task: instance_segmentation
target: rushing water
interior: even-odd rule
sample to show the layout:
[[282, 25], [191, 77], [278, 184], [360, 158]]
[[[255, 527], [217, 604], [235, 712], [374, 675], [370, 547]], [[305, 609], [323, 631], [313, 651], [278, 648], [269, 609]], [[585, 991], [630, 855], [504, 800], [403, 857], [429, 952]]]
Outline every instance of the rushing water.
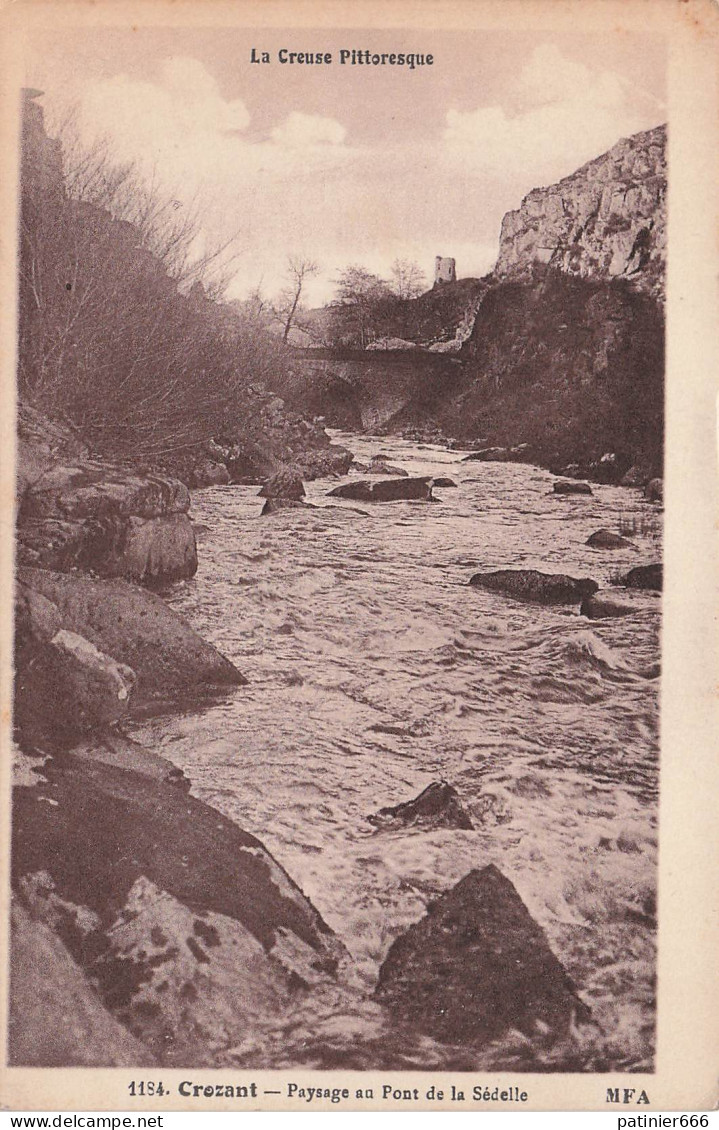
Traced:
[[[193, 495], [200, 564], [196, 579], [177, 588], [171, 602], [247, 676], [250, 684], [200, 712], [139, 723], [136, 735], [187, 771], [196, 793], [262, 839], [341, 938], [354, 959], [353, 990], [321, 1015], [293, 1017], [284, 1028], [225, 1054], [225, 1061], [265, 1066], [299, 1062], [315, 1066], [378, 1066], [388, 1062], [381, 1009], [362, 1003], [394, 936], [423, 915], [426, 904], [472, 869], [493, 862], [511, 879], [585, 998], [597, 1021], [569, 1052], [539, 1051], [514, 1037], [481, 1053], [445, 1047], [411, 1033], [393, 1035], [391, 1063], [407, 1067], [646, 1068], [652, 1060], [660, 597], [646, 592], [636, 613], [622, 619], [588, 622], [575, 607], [540, 607], [467, 586], [473, 571], [519, 566], [593, 577], [605, 588], [622, 569], [659, 559], [661, 513], [632, 490], [595, 485], [593, 497], [552, 495], [550, 473], [526, 465], [461, 462], [462, 454], [394, 439], [340, 436], [360, 460], [379, 450], [413, 474], [451, 475], [458, 487], [434, 489], [440, 503], [341, 504], [326, 495], [335, 483], [319, 481], [307, 485], [308, 500], [323, 509], [286, 510], [263, 518], [256, 487], [216, 487]], [[376, 830], [366, 819], [381, 807], [410, 799], [438, 778], [456, 785], [476, 830]], [[600, 526], [630, 534], [636, 547], [610, 551], [588, 548], [585, 539]]]

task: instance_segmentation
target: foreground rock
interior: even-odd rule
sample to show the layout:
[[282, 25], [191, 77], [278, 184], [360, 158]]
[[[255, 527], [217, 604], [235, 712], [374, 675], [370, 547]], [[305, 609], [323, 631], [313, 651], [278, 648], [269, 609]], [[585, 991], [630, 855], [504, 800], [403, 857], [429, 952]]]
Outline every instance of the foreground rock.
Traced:
[[[157, 778], [96, 761], [67, 756], [46, 766], [46, 780], [32, 787], [17, 787], [14, 794], [13, 886], [34, 917], [55, 933], [61, 932], [72, 958], [96, 986], [105, 1007], [162, 1063], [199, 1066], [212, 1064], [217, 1053], [284, 1016], [296, 1001], [333, 979], [345, 951], [308, 900], [261, 844], [211, 807]], [[113, 1064], [112, 1048], [96, 1045], [96, 1063]], [[16, 1047], [28, 1046], [22, 1018], [14, 1033]]]
[[34, 919], [16, 898], [11, 913], [11, 966], [9, 1032], [9, 1062], [14, 1067], [90, 1067], [94, 1066], [135, 1067], [154, 1064], [156, 1060], [149, 1050], [108, 1012], [94, 987], [74, 960], [59, 937], [43, 923]]
[[590, 578], [574, 578], [564, 574], [548, 574], [535, 570], [507, 570], [475, 574], [470, 581], [470, 585], [507, 594], [517, 599], [545, 604], [557, 604], [578, 603], [598, 590], [599, 584]]
[[434, 501], [431, 478], [407, 477], [408, 478], [372, 482], [361, 480], [340, 485], [329, 492], [329, 496], [367, 502], [387, 502], [403, 500], [415, 500]]
[[594, 548], [626, 548], [631, 547], [635, 544], [627, 539], [607, 529], [603, 528], [594, 532], [587, 540], [585, 544]]
[[571, 980], [551, 950], [544, 932], [535, 922], [512, 884], [494, 865], [474, 870], [429, 908], [427, 916], [394, 941], [381, 968], [375, 997], [392, 1011], [397, 1019], [439, 1039], [450, 1043], [481, 1045], [512, 1028], [531, 1036], [548, 1030], [552, 1038], [566, 1037], [575, 1019], [588, 1019], [589, 1010], [579, 998]]
[[566, 495], [570, 494], [585, 495], [592, 495], [593, 493], [589, 484], [584, 482], [565, 480], [554, 482], [553, 487], [553, 493]]
[[431, 479], [431, 484], [433, 487], [448, 488], [457, 488], [457, 483], [449, 477], [443, 476], [438, 476]]
[[462, 806], [456, 789], [445, 782], [433, 782], [414, 799], [394, 806], [380, 809], [377, 814], [368, 817], [369, 822], [379, 828], [414, 827], [472, 829], [472, 822]]
[[[51, 628], [64, 629], [86, 640], [106, 656], [132, 669], [137, 678], [133, 706], [147, 706], [150, 702], [171, 700], [210, 687], [242, 684], [246, 681], [233, 665], [210, 644], [204, 640], [157, 596], [121, 580], [97, 580], [84, 576], [56, 573], [47, 570], [20, 568], [19, 573], [19, 600], [24, 601], [25, 630], [32, 644], [44, 642]], [[44, 711], [40, 700], [37, 710]], [[24, 665], [20, 662], [19, 677]]]
[[661, 591], [663, 586], [663, 568], [661, 563], [654, 563], [644, 566], [638, 566], [632, 569], [621, 579], [620, 583], [629, 588], [645, 589], [657, 591]]

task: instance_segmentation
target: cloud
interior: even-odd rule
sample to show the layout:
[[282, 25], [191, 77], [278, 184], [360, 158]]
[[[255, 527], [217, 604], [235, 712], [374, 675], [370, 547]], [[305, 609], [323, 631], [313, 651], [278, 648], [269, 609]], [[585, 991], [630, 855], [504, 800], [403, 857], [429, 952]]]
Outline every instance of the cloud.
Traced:
[[226, 99], [212, 73], [199, 60], [183, 54], [164, 59], [152, 80], [122, 73], [80, 83], [80, 121], [87, 140], [106, 134], [118, 159], [136, 161], [160, 186], [183, 204], [199, 200], [207, 246], [237, 231], [244, 251], [230, 293], [240, 295], [261, 281], [268, 295], [281, 288], [288, 254], [308, 255], [322, 264], [323, 276], [312, 280], [312, 300], [330, 297], [336, 272], [354, 261], [386, 275], [395, 256], [415, 258], [429, 275], [435, 254], [456, 255], [459, 275], [482, 274], [493, 265], [503, 212], [517, 205], [529, 188], [557, 180], [614, 144], [618, 138], [657, 123], [647, 119], [658, 112], [627, 79], [566, 57], [552, 42], [538, 45], [518, 75], [508, 73], [505, 88], [492, 104], [447, 111], [445, 122], [431, 132], [423, 124], [384, 133], [367, 131], [361, 148], [353, 143], [341, 118], [303, 111], [301, 97], [288, 114], [268, 124], [261, 137], [242, 98]]
[[556, 45], [548, 43], [537, 46], [519, 76], [516, 97], [523, 109], [513, 113], [503, 105], [482, 106], [470, 111], [448, 110], [443, 140], [447, 154], [457, 168], [467, 172], [519, 177], [530, 187], [558, 179], [613, 145], [622, 135], [626, 136], [646, 127], [646, 116], [641, 113], [630, 85], [617, 74], [608, 71], [596, 72], [583, 64], [564, 57]]
[[81, 95], [81, 126], [87, 141], [104, 134], [111, 136], [114, 151], [121, 160], [133, 160], [154, 173], [182, 198], [201, 189], [214, 193], [224, 186], [240, 187], [253, 179], [290, 180], [324, 169], [332, 170], [355, 155], [344, 143], [346, 130], [336, 119], [294, 111], [272, 129], [268, 138], [253, 141], [243, 135], [250, 123], [250, 114], [242, 99], [225, 100], [213, 76], [200, 61], [183, 55], [163, 60], [156, 81], [139, 80], [122, 74], [88, 84]]
[[272, 130], [271, 137], [276, 144], [291, 148], [304, 148], [326, 144], [336, 146], [343, 144], [347, 130], [335, 119], [293, 111], [283, 122]]

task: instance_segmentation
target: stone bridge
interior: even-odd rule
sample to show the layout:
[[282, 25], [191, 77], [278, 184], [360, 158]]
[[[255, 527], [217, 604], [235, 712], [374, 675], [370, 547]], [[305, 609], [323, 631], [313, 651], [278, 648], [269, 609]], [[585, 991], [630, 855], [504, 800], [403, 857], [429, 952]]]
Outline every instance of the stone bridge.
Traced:
[[350, 430], [371, 432], [415, 423], [418, 418], [434, 418], [450, 397], [462, 371], [462, 362], [457, 356], [418, 350], [366, 350], [316, 348], [292, 350], [292, 397], [307, 416], [323, 416], [328, 426]]

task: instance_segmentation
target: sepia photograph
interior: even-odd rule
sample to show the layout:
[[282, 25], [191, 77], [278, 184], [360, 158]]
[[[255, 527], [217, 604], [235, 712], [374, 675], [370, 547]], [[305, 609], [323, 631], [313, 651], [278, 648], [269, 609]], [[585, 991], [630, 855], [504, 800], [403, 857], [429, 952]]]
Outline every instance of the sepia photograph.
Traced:
[[7, 1068], [127, 1068], [112, 1100], [260, 1107], [273, 1094], [288, 1106], [358, 1109], [377, 1100], [431, 1105], [445, 1073], [459, 1074], [463, 1108], [530, 1107], [537, 1076], [601, 1076], [587, 1105], [653, 1103], [658, 1024], [658, 892], [665, 754], [663, 593], [668, 225], [671, 45], [662, 19], [592, 27], [577, 19], [386, 25], [305, 19], [172, 19], [159, 3], [119, 21], [102, 3], [92, 19], [27, 18], [14, 64], [17, 207], [13, 386], [15, 449], [14, 531], [12, 687]]

